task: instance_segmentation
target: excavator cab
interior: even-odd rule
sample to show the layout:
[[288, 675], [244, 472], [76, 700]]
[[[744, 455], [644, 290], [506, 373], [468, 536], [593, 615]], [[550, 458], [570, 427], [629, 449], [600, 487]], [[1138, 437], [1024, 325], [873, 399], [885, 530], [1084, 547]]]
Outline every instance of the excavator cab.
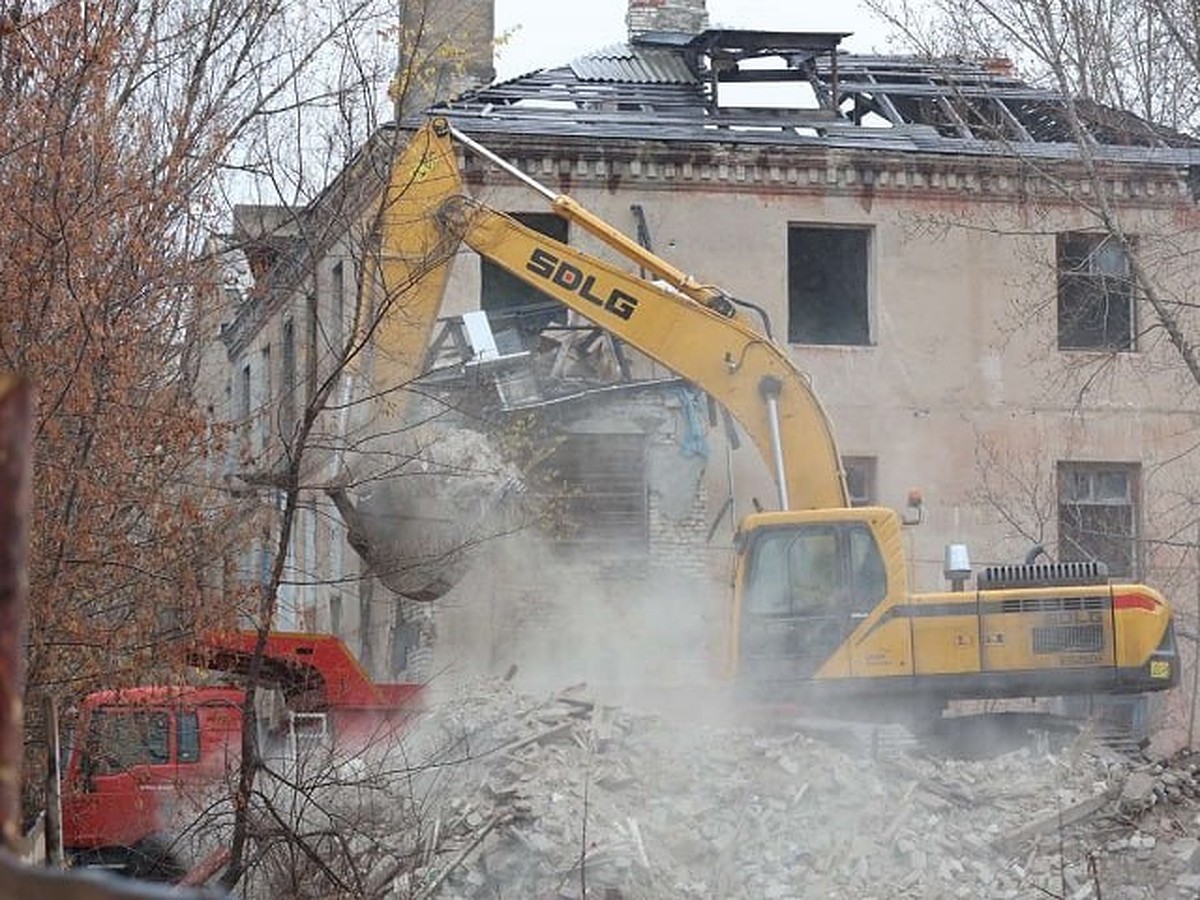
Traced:
[[739, 676], [751, 683], [801, 682], [810, 679], [843, 644], [849, 635], [887, 595], [888, 583], [885, 561], [869, 522], [857, 518], [835, 519], [825, 514], [773, 515], [771, 523], [742, 531], [739, 538], [740, 602], [736, 653]]

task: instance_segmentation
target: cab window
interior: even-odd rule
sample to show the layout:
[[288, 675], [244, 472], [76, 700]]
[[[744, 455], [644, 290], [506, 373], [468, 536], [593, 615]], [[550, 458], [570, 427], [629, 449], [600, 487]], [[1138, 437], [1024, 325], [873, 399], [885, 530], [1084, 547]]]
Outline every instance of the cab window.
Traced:
[[886, 571], [879, 548], [870, 530], [864, 525], [858, 524], [849, 529], [847, 533], [849, 548], [852, 604], [856, 611], [866, 612], [885, 598], [887, 591]]
[[153, 765], [166, 763], [170, 760], [169, 741], [169, 714], [162, 711], [140, 711], [100, 709], [93, 714], [89, 730], [87, 751], [92, 775], [110, 775], [126, 771], [135, 765]]
[[886, 575], [881, 555], [870, 529], [863, 523], [809, 525], [770, 529], [761, 533], [754, 542], [748, 566], [745, 600], [747, 613], [762, 616], [830, 615], [868, 610], [886, 596]]
[[836, 529], [830, 526], [805, 526], [799, 528], [773, 529], [761, 535], [755, 544], [747, 588], [747, 603], [750, 612], [770, 616], [793, 616], [815, 613], [830, 603], [839, 584]]

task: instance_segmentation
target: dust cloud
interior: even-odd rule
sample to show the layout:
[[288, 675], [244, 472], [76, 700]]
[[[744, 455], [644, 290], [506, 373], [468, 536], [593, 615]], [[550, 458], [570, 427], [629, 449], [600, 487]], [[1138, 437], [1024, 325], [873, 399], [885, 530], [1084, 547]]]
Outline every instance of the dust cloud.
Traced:
[[[1197, 817], [1200, 765], [1155, 763], [1117, 753], [1083, 735], [1055, 741], [1026, 729], [969, 757], [918, 742], [906, 730], [886, 727], [819, 735], [786, 718], [752, 727], [725, 694], [715, 668], [725, 598], [714, 581], [627, 561], [619, 565], [571, 556], [526, 532], [489, 545], [487, 560], [439, 605], [432, 712], [424, 727], [461, 752], [455, 765], [439, 766], [426, 817], [456, 825], [440, 832], [449, 848], [473, 848], [449, 874], [435, 861], [408, 874], [404, 887], [417, 889], [443, 874], [449, 895], [662, 898], [906, 897], [910, 898], [1159, 897], [1200, 883], [1200, 843], [1170, 830], [1177, 816]], [[1178, 806], [1162, 811], [1154, 797], [1170, 795]]]
[[[576, 684], [546, 692], [521, 691], [499, 677], [462, 675], [419, 729], [425, 741], [436, 736], [444, 749], [425, 773], [421, 826], [441, 844], [402, 879], [394, 896], [422, 895], [435, 881], [452, 897], [667, 898], [933, 898], [1118, 897], [1128, 900], [1195, 895], [1200, 883], [1200, 842], [1179, 830], [1179, 822], [1200, 822], [1200, 758], [1156, 763], [1115, 753], [1085, 737], [1059, 744], [1030, 740], [991, 748], [983, 759], [964, 759], [889, 740], [851, 749], [793, 729], [719, 726], [602, 701], [606, 687]], [[560, 656], [539, 675], [577, 674], [593, 661], [564, 665]]]
[[538, 694], [583, 684], [596, 700], [655, 712], [694, 715], [701, 708], [710, 722], [719, 712], [713, 698], [721, 688], [718, 667], [723, 610], [721, 586], [697, 575], [672, 571], [647, 560], [597, 561], [566, 552], [527, 530], [490, 543], [483, 561], [438, 605], [433, 688], [436, 696], [441, 680], [452, 693], [454, 682], [484, 676], [507, 679], [516, 690]]
[[524, 896], [646, 898], [1019, 898], [1051, 895], [1071, 898], [1193, 896], [1200, 885], [1200, 842], [1173, 829], [1174, 820], [1199, 823], [1200, 760], [1173, 765], [1129, 758], [1083, 736], [1054, 743], [1023, 730], [1011, 744], [991, 738], [981, 758], [965, 758], [920, 745], [904, 729], [872, 728], [869, 740], [845, 743], [843, 734], [814, 736], [783, 716], [766, 728], [749, 726], [717, 675], [726, 596], [721, 580], [672, 570], [670, 559], [648, 555], [607, 559], [574, 552], [524, 527], [483, 543], [467, 576], [438, 602], [428, 716], [413, 730], [405, 759], [425, 762], [418, 826], [426, 853], [394, 882], [394, 896]]

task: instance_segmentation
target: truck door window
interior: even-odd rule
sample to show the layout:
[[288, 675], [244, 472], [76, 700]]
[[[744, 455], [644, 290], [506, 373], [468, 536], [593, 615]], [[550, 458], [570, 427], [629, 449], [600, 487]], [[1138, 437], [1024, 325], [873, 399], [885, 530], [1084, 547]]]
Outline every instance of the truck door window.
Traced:
[[90, 774], [103, 776], [120, 773], [134, 766], [163, 764], [169, 762], [169, 714], [161, 711], [117, 711], [101, 709], [93, 713], [88, 741], [88, 752], [90, 764]]
[[189, 763], [198, 761], [200, 754], [198, 717], [196, 711], [178, 711], [176, 715], [177, 727], [177, 758], [180, 763]]

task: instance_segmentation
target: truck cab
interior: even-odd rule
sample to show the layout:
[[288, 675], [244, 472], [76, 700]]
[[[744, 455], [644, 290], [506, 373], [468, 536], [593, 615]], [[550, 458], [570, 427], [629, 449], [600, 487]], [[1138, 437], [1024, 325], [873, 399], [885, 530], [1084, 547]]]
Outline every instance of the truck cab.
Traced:
[[95, 692], [84, 699], [65, 770], [62, 796], [64, 844], [74, 863], [118, 868], [140, 877], [170, 880], [181, 877], [186, 854], [173, 837], [187, 821], [193, 821], [215, 786], [236, 769], [245, 695], [241, 689], [227, 686], [197, 687], [157, 686]]
[[[83, 699], [65, 767], [62, 795], [63, 847], [75, 864], [102, 866], [147, 879], [174, 881], [182, 877], [190, 866], [221, 848], [227, 817], [220, 814], [232, 797], [240, 763], [246, 692], [238, 686], [212, 684], [193, 686], [150, 686], [94, 692]], [[341, 640], [329, 635], [271, 632], [261, 647], [262, 689], [255, 710], [256, 734], [260, 756], [286, 768], [319, 755], [322, 763], [331, 761], [330, 750], [349, 757], [392, 745], [420, 707], [421, 684], [373, 682]], [[259, 644], [256, 632], [237, 631], [207, 635], [188, 657], [197, 667], [230, 675], [248, 675]]]

